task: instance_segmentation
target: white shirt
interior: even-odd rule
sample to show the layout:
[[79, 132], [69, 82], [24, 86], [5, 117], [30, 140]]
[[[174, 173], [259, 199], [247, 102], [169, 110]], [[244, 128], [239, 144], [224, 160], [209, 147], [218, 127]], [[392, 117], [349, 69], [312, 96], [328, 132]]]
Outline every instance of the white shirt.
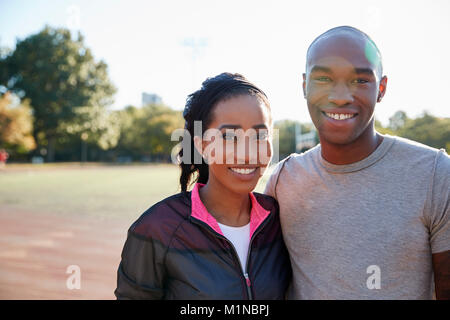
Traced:
[[238, 227], [233, 227], [225, 225], [218, 223], [219, 226], [224, 236], [232, 243], [236, 250], [241, 263], [241, 266], [244, 274], [246, 272], [245, 270], [247, 259], [249, 245], [250, 239], [250, 223], [244, 226]]

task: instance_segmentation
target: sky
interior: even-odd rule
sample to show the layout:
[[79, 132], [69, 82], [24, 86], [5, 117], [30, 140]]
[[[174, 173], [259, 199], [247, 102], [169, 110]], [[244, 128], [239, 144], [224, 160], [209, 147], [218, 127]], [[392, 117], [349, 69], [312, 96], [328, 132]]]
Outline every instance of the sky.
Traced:
[[341, 25], [351, 25], [367, 33], [376, 43], [382, 53], [384, 73], [388, 78], [387, 92], [382, 102], [376, 105], [375, 116], [385, 125], [396, 110], [402, 110], [414, 118], [427, 111], [436, 116], [450, 117], [450, 107], [447, 99], [450, 88], [450, 43], [448, 35], [450, 30], [450, 0], [406, 1], [379, 0], [375, 1], [347, 0], [297, 1], [231, 0], [148, 1], [64, 0], [0, 0], [0, 46], [14, 48], [16, 41], [38, 32], [47, 24], [54, 27], [65, 27], [84, 35], [86, 45], [91, 48], [95, 59], [106, 61], [111, 80], [118, 89], [112, 109], [120, 109], [128, 105], [141, 106], [141, 92], [157, 93], [172, 108], [182, 111], [188, 94], [200, 88], [202, 81], [223, 72], [238, 72], [261, 88], [269, 96], [274, 120], [287, 119], [311, 122], [301, 88], [306, 50], [313, 39], [330, 28]]

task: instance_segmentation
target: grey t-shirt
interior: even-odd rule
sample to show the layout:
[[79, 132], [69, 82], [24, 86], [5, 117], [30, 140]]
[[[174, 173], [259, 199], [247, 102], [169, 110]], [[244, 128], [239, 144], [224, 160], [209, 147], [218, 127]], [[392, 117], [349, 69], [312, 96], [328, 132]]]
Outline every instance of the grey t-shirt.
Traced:
[[383, 141], [373, 153], [361, 161], [347, 165], [333, 165], [322, 158], [320, 145], [302, 154], [293, 154], [279, 163], [268, 181], [265, 192], [278, 200], [280, 207], [280, 216], [284, 239], [290, 254], [293, 271], [293, 281], [287, 297], [293, 299], [431, 299], [434, 291], [431, 254], [450, 250], [450, 159], [444, 150], [439, 150], [402, 138], [385, 135]]

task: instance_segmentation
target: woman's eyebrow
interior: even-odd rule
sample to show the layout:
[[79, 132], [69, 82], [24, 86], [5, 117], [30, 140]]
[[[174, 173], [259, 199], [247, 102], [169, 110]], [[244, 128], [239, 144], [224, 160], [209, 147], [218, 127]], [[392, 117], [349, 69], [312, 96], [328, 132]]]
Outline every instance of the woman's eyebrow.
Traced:
[[255, 129], [262, 129], [260, 128], [264, 129], [268, 129], [268, 127], [264, 124], [259, 124], [252, 127]]
[[239, 125], [225, 124], [221, 125], [218, 129], [220, 130], [225, 128], [226, 129], [234, 129], [243, 128]]
[[[219, 130], [224, 129], [236, 129], [243, 128], [240, 125], [224, 124], [218, 128]], [[261, 128], [265, 129], [269, 128], [264, 124], [258, 124], [254, 126], [251, 128], [257, 129], [261, 129]]]

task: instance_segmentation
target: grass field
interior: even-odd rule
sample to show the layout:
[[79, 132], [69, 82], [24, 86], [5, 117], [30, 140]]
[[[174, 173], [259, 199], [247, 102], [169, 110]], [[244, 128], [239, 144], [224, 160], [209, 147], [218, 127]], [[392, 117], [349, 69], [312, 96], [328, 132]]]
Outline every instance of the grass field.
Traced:
[[[179, 192], [178, 182], [179, 170], [175, 165], [129, 165], [73, 164], [8, 165], [0, 173], [0, 300], [5, 299], [114, 299], [117, 270], [129, 226], [149, 207], [161, 199]], [[69, 289], [67, 285], [68, 275], [67, 268], [74, 265], [79, 267], [81, 287], [75, 290]], [[260, 182], [256, 191], [262, 191], [267, 179], [265, 176]]]
[[[178, 182], [180, 170], [177, 166], [169, 164], [129, 165], [110, 165], [92, 164], [82, 165], [76, 164], [13, 165], [7, 165], [4, 170], [0, 172], [0, 206], [5, 205], [13, 209], [28, 210], [40, 212], [49, 212], [60, 215], [83, 216], [89, 216], [102, 218], [135, 217], [156, 202], [168, 196], [180, 192]], [[262, 191], [267, 180], [267, 173], [257, 186], [256, 191]]]

